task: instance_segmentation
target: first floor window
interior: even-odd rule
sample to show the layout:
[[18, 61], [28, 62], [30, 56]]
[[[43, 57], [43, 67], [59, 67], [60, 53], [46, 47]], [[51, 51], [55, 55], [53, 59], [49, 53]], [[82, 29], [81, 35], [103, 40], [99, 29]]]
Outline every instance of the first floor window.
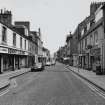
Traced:
[[13, 33], [13, 45], [16, 46], [16, 33]]
[[20, 37], [20, 48], [22, 48], [22, 37]]
[[6, 37], [7, 33], [7, 28], [3, 26], [2, 29], [2, 41], [5, 42], [6, 42], [7, 38], [6, 39], [7, 35]]

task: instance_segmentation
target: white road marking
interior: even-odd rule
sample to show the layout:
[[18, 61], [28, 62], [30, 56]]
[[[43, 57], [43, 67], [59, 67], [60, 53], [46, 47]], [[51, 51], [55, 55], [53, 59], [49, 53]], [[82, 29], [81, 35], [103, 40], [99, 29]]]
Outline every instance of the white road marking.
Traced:
[[94, 86], [90, 84], [85, 82], [85, 84], [87, 84], [90, 89], [91, 87], [91, 91], [92, 90], [105, 99], [105, 94], [103, 93], [98, 89]]
[[11, 90], [7, 89], [6, 90], [0, 93], [0, 96], [2, 96], [9, 92]]
[[5, 91], [0, 92], [0, 96], [2, 96], [6, 94], [10, 91], [11, 88], [13, 88], [17, 87], [17, 84], [16, 79], [12, 79], [10, 82], [10, 87], [9, 85], [8, 89], [4, 90]]
[[[84, 83], [93, 91], [95, 92], [93, 93], [96, 93], [100, 96], [105, 99], [105, 94], [102, 92], [96, 87], [92, 84], [80, 77], [73, 73], [72, 74], [82, 81]], [[68, 70], [68, 68], [66, 68], [64, 69]]]

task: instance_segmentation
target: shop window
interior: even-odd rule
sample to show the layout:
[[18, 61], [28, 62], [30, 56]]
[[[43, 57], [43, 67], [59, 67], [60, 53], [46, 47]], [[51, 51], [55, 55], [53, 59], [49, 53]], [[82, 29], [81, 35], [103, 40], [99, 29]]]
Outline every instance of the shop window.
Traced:
[[4, 71], [12, 70], [13, 66], [13, 57], [8, 55], [4, 55], [3, 58], [3, 67]]
[[3, 26], [2, 29], [2, 41], [5, 42], [7, 41], [7, 28]]
[[13, 33], [13, 45], [16, 46], [16, 33]]
[[9, 56], [8, 61], [8, 68], [12, 68], [13, 66], [13, 56]]
[[9, 56], [5, 55], [3, 57], [3, 67], [4, 71], [8, 69], [8, 57]]

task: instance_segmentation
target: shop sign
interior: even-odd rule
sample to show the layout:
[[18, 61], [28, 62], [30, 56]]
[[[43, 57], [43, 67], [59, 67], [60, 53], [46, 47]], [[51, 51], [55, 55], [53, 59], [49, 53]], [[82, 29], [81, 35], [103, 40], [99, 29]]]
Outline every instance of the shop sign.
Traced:
[[8, 53], [8, 50], [9, 49], [5, 48], [0, 47], [0, 53]]
[[25, 51], [25, 55], [28, 55], [27, 51], [26, 53]]
[[9, 48], [8, 51], [9, 54], [14, 54], [25, 55], [25, 51], [22, 51], [14, 49]]

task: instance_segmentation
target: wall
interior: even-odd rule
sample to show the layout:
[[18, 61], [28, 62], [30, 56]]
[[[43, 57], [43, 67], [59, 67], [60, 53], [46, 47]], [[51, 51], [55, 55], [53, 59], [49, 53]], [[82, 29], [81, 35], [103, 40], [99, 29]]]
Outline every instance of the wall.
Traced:
[[[0, 43], [2, 43], [2, 26], [6, 27], [7, 29], [7, 44], [9, 47], [13, 47], [13, 33], [14, 31], [10, 29], [6, 26], [2, 24], [0, 24]], [[25, 50], [25, 38], [16, 33], [16, 47], [14, 48], [20, 49], [20, 37], [22, 37], [22, 50]], [[26, 38], [26, 49], [28, 52], [28, 40]]]

